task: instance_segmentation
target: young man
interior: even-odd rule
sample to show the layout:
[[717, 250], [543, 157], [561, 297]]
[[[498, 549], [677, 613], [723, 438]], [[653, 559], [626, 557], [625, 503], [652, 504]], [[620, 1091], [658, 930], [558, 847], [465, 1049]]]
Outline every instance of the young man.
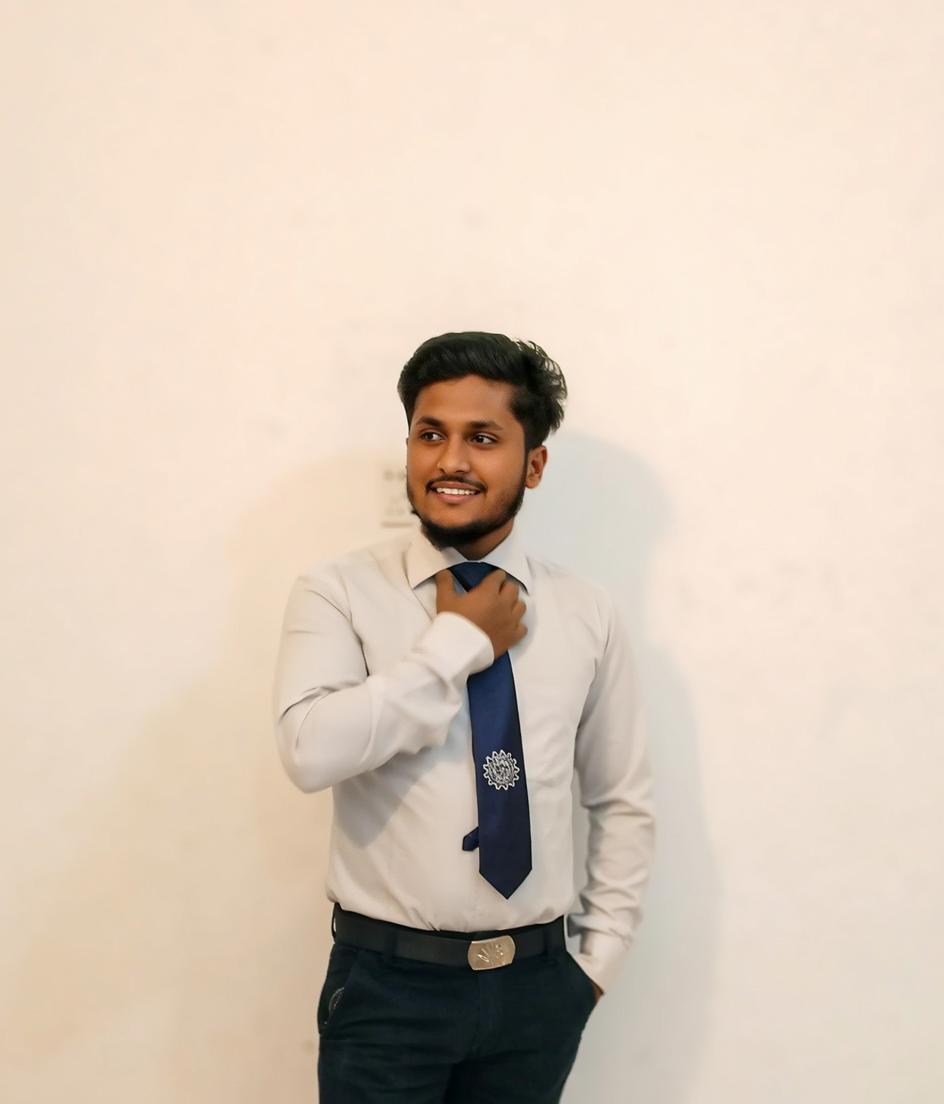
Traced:
[[[562, 422], [566, 385], [559, 368], [538, 346], [487, 333], [444, 334], [423, 343], [404, 367], [397, 387], [407, 417], [407, 494], [420, 528], [312, 567], [294, 583], [285, 615], [274, 690], [277, 744], [290, 779], [306, 793], [333, 787], [334, 811], [326, 891], [334, 905], [332, 948], [317, 1010], [320, 1104], [511, 1102], [550, 1104], [559, 1100], [589, 1014], [618, 972], [640, 918], [653, 838], [650, 780], [628, 640], [619, 612], [603, 588], [526, 549], [513, 525], [527, 489], [538, 487], [547, 459], [546, 436]], [[586, 883], [579, 895], [580, 911], [566, 915], [574, 900], [571, 783], [575, 768], [590, 824]], [[565, 918], [581, 949], [572, 955], [564, 943]]]

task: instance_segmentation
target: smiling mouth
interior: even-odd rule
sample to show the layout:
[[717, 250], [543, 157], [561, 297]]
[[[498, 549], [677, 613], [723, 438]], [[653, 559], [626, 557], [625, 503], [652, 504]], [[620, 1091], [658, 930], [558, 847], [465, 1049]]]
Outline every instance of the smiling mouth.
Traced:
[[434, 488], [429, 492], [439, 499], [447, 500], [451, 502], [460, 502], [477, 496], [482, 492], [474, 491], [469, 492], [443, 491], [439, 491]]

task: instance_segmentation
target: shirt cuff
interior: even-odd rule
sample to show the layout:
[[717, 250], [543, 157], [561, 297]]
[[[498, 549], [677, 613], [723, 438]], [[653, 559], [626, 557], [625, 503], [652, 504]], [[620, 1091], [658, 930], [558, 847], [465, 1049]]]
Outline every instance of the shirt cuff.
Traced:
[[464, 682], [469, 675], [491, 666], [494, 661], [494, 652], [490, 637], [469, 619], [452, 611], [440, 611], [434, 618], [422, 639], [423, 651], [434, 661], [436, 671], [441, 677], [450, 682], [460, 679]]
[[582, 930], [580, 934], [580, 950], [571, 953], [586, 974], [605, 992], [612, 986], [619, 974], [628, 950], [622, 940], [611, 935], [592, 930]]

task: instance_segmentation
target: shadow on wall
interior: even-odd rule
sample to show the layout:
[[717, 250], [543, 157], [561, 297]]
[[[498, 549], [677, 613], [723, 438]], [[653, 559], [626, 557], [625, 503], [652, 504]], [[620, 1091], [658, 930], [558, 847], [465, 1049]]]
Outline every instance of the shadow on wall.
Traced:
[[[655, 862], [641, 926], [616, 986], [603, 997], [587, 1024], [578, 1059], [565, 1089], [564, 1100], [643, 1101], [647, 1104], [678, 1104], [690, 1100], [706, 1035], [716, 962], [720, 886], [708, 839], [700, 785], [696, 722], [683, 678], [669, 654], [650, 638], [646, 601], [649, 569], [658, 543], [670, 533], [672, 521], [670, 507], [653, 473], [637, 458], [617, 446], [579, 433], [562, 433], [548, 440], [548, 460], [541, 486], [527, 493], [519, 521], [533, 550], [605, 585], [624, 613], [639, 670], [653, 767], [657, 821]], [[583, 887], [587, 829], [587, 815], [576, 803], [575, 885]]]

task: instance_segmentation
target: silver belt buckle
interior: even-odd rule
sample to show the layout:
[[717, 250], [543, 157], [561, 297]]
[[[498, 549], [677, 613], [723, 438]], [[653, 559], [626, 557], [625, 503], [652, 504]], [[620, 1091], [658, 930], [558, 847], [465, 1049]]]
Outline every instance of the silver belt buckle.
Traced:
[[468, 960], [470, 967], [474, 970], [486, 970], [508, 965], [513, 961], [515, 953], [515, 943], [513, 937], [509, 935], [504, 935], [493, 939], [471, 941], [468, 948]]

